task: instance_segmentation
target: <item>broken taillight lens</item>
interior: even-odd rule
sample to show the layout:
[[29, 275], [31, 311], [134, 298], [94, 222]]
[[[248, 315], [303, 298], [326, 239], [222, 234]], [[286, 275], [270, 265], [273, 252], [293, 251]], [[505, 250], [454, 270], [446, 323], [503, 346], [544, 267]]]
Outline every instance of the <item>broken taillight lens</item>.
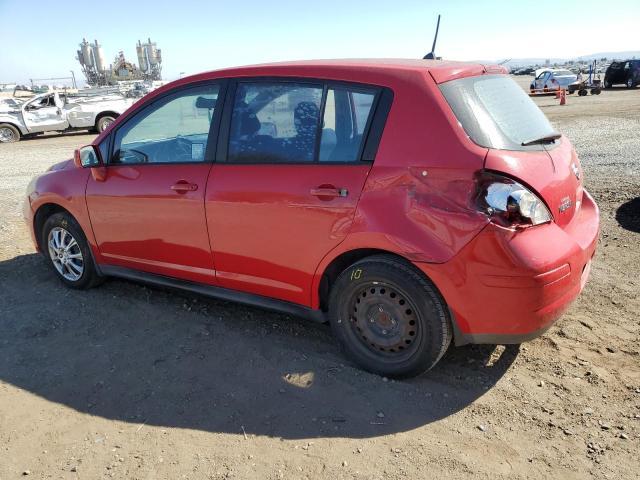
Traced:
[[523, 185], [508, 177], [489, 172], [483, 172], [477, 176], [476, 190], [474, 200], [476, 206], [479, 210], [488, 215], [493, 222], [506, 227], [519, 227], [537, 225], [552, 221], [551, 214], [544, 202], [536, 195]]

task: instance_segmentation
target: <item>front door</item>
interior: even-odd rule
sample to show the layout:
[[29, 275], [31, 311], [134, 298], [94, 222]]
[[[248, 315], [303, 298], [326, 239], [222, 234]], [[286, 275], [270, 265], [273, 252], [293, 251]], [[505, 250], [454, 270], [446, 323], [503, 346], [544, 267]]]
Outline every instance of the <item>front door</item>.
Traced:
[[207, 179], [211, 165], [207, 146], [217, 112], [216, 103], [221, 88], [216, 83], [183, 89], [161, 98], [126, 121], [113, 132], [113, 144], [105, 178], [102, 182], [89, 177], [86, 195], [91, 222], [103, 263], [207, 283], [215, 283], [215, 275], [205, 217], [204, 200]]
[[52, 93], [44, 96], [36, 98], [26, 103], [22, 108], [22, 113], [25, 125], [29, 131], [34, 133], [48, 131], [63, 130], [68, 127], [68, 122], [64, 111], [63, 110], [64, 105], [57, 93]]
[[218, 158], [210, 172], [206, 198], [206, 210], [219, 285], [306, 305], [310, 303], [310, 289], [314, 273], [322, 258], [345, 238], [352, 224], [358, 200], [372, 164], [361, 160], [369, 121], [378, 92], [374, 89], [326, 85], [321, 82], [242, 81], [237, 83], [231, 117], [222, 123], [229, 122], [228, 141], [221, 139]]

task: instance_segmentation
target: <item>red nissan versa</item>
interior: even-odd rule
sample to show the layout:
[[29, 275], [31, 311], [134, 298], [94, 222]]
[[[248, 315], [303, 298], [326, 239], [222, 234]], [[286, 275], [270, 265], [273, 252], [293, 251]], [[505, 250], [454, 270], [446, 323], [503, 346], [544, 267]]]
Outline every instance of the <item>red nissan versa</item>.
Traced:
[[105, 276], [115, 276], [326, 320], [349, 356], [366, 370], [389, 376], [412, 376], [428, 370], [441, 358], [450, 343], [519, 343], [544, 333], [585, 286], [599, 233], [598, 206], [583, 188], [581, 165], [568, 139], [555, 132], [541, 111], [500, 67], [426, 60], [350, 60], [283, 63], [221, 70], [178, 80], [149, 94], [122, 115], [90, 145], [76, 151], [74, 159], [57, 164], [31, 182], [24, 212], [36, 245], [65, 284], [79, 289], [97, 285]]

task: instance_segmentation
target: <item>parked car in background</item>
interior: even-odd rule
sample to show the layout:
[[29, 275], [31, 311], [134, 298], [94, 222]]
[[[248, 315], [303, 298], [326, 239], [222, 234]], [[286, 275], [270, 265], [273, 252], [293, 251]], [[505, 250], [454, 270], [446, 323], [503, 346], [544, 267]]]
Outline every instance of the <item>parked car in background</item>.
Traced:
[[604, 83], [605, 88], [610, 88], [615, 85], [620, 84], [626, 85], [628, 88], [632, 88], [639, 84], [640, 84], [640, 60], [628, 60], [620, 62], [612, 62], [605, 72]]
[[444, 354], [453, 338], [454, 343], [519, 343], [544, 333], [584, 288], [600, 230], [598, 208], [585, 189], [580, 162], [568, 139], [554, 131], [545, 116], [503, 67], [428, 60], [327, 60], [240, 67], [182, 78], [149, 94], [70, 160], [55, 165], [30, 182], [23, 212], [36, 247], [60, 280], [71, 288], [95, 287], [106, 276], [120, 277], [278, 310], [331, 324], [334, 334], [352, 360], [369, 371], [388, 376], [414, 376], [431, 368]]
[[524, 68], [519, 68], [512, 72], [515, 75], [530, 75], [534, 73], [534, 69], [531, 67], [522, 67]]
[[0, 110], [0, 143], [6, 143], [17, 142], [22, 137], [35, 135], [50, 131], [56, 131], [61, 132], [84, 129], [88, 129], [102, 132], [122, 113], [135, 102], [131, 99], [126, 99], [120, 96], [108, 96], [77, 98], [67, 97], [56, 92], [36, 96], [26, 101], [13, 99], [12, 103], [6, 102]]
[[577, 75], [568, 70], [562, 69], [545, 69], [539, 73], [532, 82], [530, 86], [530, 91], [548, 91], [560, 89], [568, 89], [569, 85], [577, 81]]

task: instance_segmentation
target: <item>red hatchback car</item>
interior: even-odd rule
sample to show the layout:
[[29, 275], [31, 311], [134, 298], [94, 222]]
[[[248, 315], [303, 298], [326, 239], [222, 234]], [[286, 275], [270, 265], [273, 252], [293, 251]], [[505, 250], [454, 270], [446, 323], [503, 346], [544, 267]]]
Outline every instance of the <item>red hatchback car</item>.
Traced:
[[30, 183], [24, 213], [35, 243], [64, 283], [77, 289], [93, 286], [106, 276], [115, 276], [237, 301], [330, 322], [334, 333], [350, 357], [366, 370], [389, 376], [412, 376], [428, 370], [441, 358], [453, 338], [455, 343], [518, 343], [541, 334], [558, 318], [584, 287], [598, 238], [599, 215], [597, 206], [582, 185], [582, 169], [569, 140], [554, 131], [544, 115], [501, 67], [427, 60], [353, 60], [282, 63], [221, 70], [178, 80], [151, 93], [128, 110], [90, 145], [77, 150], [74, 159], [55, 165]]

